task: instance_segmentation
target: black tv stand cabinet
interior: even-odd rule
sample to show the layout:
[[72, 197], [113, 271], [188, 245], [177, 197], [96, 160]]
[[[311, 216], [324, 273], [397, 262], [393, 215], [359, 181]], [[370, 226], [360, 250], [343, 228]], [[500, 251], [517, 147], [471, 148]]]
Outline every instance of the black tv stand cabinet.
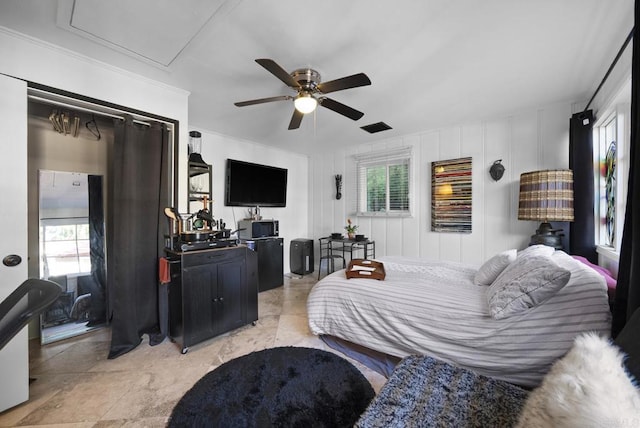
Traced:
[[258, 318], [257, 279], [257, 256], [245, 246], [240, 246], [196, 251], [180, 252], [167, 251], [172, 271], [169, 287], [169, 335], [172, 341], [178, 343], [183, 354], [189, 351], [189, 347], [208, 339], [251, 323], [255, 324]]

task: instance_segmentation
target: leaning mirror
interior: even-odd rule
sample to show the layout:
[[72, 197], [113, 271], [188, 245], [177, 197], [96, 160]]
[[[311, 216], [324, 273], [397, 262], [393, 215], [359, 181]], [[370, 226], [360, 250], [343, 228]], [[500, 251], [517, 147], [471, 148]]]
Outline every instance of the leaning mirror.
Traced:
[[45, 311], [41, 317], [41, 342], [44, 344], [85, 333], [105, 325], [106, 314], [106, 286], [103, 193], [103, 183], [102, 176], [83, 173], [39, 170], [39, 255], [40, 277], [57, 283], [62, 288], [62, 294], [52, 306]]

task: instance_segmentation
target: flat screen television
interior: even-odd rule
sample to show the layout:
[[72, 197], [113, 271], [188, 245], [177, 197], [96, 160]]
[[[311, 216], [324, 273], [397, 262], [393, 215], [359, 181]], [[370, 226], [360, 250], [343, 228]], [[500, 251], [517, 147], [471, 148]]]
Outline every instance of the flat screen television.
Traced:
[[287, 179], [287, 169], [252, 163], [227, 158], [225, 182], [225, 206], [249, 206], [286, 207]]

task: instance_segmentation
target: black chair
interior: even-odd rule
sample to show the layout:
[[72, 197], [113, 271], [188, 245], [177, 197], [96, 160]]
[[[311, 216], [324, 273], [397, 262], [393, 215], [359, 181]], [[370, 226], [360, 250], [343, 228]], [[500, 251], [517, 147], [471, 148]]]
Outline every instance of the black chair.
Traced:
[[344, 256], [339, 254], [335, 254], [332, 245], [331, 239], [327, 237], [319, 238], [320, 248], [320, 256], [318, 270], [318, 279], [320, 279], [322, 268], [322, 264], [323, 260], [326, 260], [327, 268], [327, 274], [332, 273], [335, 269], [335, 259], [342, 260], [343, 268], [346, 268], [346, 264]]
[[0, 350], [27, 324], [33, 319], [37, 317], [51, 305], [58, 297], [61, 293], [61, 289], [59, 285], [51, 281], [32, 278], [26, 280], [3, 301], [0, 304]]
[[68, 279], [66, 275], [62, 275], [58, 276], [49, 276], [48, 280], [57, 283], [61, 289], [61, 293], [54, 303], [45, 310], [42, 315], [42, 327], [46, 328], [71, 321], [70, 315], [75, 299], [75, 291], [68, 291]]

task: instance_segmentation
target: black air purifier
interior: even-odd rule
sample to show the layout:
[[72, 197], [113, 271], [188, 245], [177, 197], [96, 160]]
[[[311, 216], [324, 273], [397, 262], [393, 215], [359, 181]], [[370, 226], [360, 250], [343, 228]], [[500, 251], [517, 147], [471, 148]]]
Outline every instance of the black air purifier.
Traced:
[[295, 239], [291, 241], [290, 248], [290, 272], [301, 275], [312, 273], [314, 268], [313, 239]]

